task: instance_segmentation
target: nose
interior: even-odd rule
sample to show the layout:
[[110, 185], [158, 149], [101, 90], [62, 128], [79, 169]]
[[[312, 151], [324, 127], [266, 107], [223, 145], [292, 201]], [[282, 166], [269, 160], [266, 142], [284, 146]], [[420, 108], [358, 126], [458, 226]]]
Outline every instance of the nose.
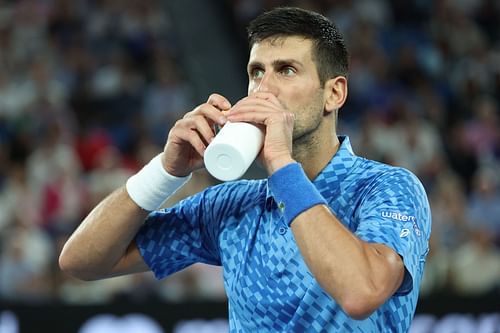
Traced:
[[276, 96], [277, 96], [278, 92], [278, 86], [273, 75], [273, 73], [270, 73], [266, 72], [262, 78], [260, 80], [254, 87], [251, 92], [253, 93], [260, 92], [267, 92], [271, 93]]

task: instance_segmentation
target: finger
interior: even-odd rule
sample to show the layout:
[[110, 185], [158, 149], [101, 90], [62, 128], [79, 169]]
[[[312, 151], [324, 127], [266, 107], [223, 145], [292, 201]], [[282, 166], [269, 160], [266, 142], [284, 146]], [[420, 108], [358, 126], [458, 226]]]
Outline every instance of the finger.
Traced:
[[212, 141], [215, 134], [215, 133], [212, 127], [207, 121], [203, 115], [198, 115], [187, 119], [187, 126], [192, 130], [196, 130], [207, 144], [211, 142]]
[[273, 104], [272, 100], [270, 99], [261, 98], [251, 95], [253, 96], [247, 96], [238, 101], [235, 106], [242, 103], [252, 102], [255, 103], [266, 103]]
[[258, 91], [258, 92], [253, 93], [250, 95], [248, 96], [251, 97], [269, 101], [277, 105], [282, 106], [282, 104], [277, 97], [273, 94], [269, 92]]
[[228, 111], [222, 111], [208, 103], [204, 103], [185, 115], [184, 118], [190, 118], [195, 117], [201, 115], [207, 119], [211, 123], [217, 123], [223, 125], [227, 120], [223, 112], [227, 112]]
[[252, 110], [239, 112], [228, 116], [228, 120], [232, 122], [248, 122], [260, 124], [264, 124], [268, 125], [272, 123], [281, 122], [287, 124], [293, 123], [294, 117], [293, 113], [283, 112], [271, 112], [267, 109], [263, 110], [258, 110], [254, 109]]
[[235, 113], [241, 112], [242, 109], [255, 108], [267, 108], [274, 111], [279, 110], [283, 111], [283, 108], [267, 100], [260, 99], [256, 98], [248, 97], [241, 100], [234, 106], [230, 110], [227, 115], [229, 115]]
[[190, 130], [182, 130], [180, 131], [176, 134], [179, 139], [185, 142], [188, 142], [195, 151], [201, 156], [203, 156], [206, 148], [205, 144], [200, 137], [198, 132], [197, 131], [193, 129], [188, 129]]
[[214, 93], [209, 96], [207, 103], [215, 107], [220, 110], [228, 110], [231, 108], [231, 104], [228, 99], [227, 99], [223, 96], [219, 94]]
[[248, 100], [246, 99], [255, 100], [262, 100], [270, 102], [278, 106], [283, 106], [283, 104], [278, 98], [278, 97], [271, 93], [267, 92], [257, 92], [249, 95], [243, 98], [242, 100]]
[[261, 101], [255, 100], [249, 100], [243, 101], [237, 103], [226, 116], [229, 120], [233, 116], [241, 113], [252, 112], [262, 111], [263, 112], [280, 113], [284, 111], [281, 107], [276, 106], [268, 101], [260, 100]]

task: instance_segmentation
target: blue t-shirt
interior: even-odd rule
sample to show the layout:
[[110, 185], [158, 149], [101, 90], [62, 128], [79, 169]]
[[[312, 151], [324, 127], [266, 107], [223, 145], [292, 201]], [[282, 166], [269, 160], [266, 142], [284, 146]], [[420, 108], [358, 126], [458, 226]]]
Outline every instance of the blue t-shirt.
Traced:
[[163, 278], [192, 264], [198, 262], [222, 266], [225, 287], [229, 303], [230, 332], [408, 332], [416, 306], [418, 292], [428, 248], [431, 224], [430, 210], [426, 194], [419, 180], [407, 170], [368, 160], [354, 155], [348, 137], [339, 137], [341, 145], [337, 153], [313, 182], [337, 218], [360, 239], [368, 242], [385, 244], [402, 256], [406, 270], [404, 280], [398, 291], [365, 320], [355, 320], [349, 317], [332, 297], [323, 290], [307, 267], [300, 253], [291, 230], [287, 225], [269, 190], [267, 179], [230, 182], [212, 187], [182, 201], [172, 208], [151, 213], [136, 237], [137, 244], [144, 259], [158, 279]]

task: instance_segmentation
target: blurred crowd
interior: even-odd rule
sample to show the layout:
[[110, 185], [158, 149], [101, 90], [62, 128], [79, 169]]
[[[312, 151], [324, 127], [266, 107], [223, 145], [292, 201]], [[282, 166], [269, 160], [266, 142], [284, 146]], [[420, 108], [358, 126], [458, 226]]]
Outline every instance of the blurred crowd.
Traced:
[[[182, 55], [171, 18], [162, 1], [118, 0], [29, 0], [23, 1], [0, 1], [0, 300], [32, 302], [102, 303], [117, 299], [178, 301], [198, 299], [225, 300], [220, 269], [199, 264], [158, 283], [150, 273], [93, 282], [81, 282], [59, 272], [57, 258], [63, 243], [92, 207], [161, 150], [169, 129], [173, 122], [202, 101], [196, 100], [179, 60]], [[355, 150], [359, 155], [410, 169], [422, 180], [429, 195], [433, 218], [431, 246], [421, 291], [422, 298], [442, 292], [458, 295], [480, 296], [494, 292], [500, 294], [500, 47], [500, 2], [492, 0], [415, 0], [411, 1], [371, 0], [272, 1], [225, 0], [234, 17], [228, 17], [242, 41], [241, 48], [245, 46], [244, 25], [263, 10], [280, 5], [293, 5], [316, 10], [333, 19], [346, 38], [351, 54], [348, 103], [340, 112], [339, 132], [350, 135]], [[181, 198], [213, 184], [214, 180], [204, 172], [197, 172], [187, 186], [166, 204], [171, 205]]]

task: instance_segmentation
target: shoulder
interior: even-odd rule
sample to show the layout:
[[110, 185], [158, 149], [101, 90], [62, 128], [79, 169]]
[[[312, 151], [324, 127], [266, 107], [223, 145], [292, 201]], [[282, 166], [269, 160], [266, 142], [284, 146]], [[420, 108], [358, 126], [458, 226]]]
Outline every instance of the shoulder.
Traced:
[[266, 180], [240, 180], [232, 182], [227, 182], [208, 188], [202, 196], [202, 205], [205, 217], [207, 217], [212, 221], [217, 221], [217, 224], [222, 228], [225, 226], [234, 218], [239, 221], [244, 216], [256, 211], [255, 208], [264, 206], [267, 191]]
[[371, 161], [373, 169], [369, 184], [366, 189], [366, 193], [362, 200], [365, 207], [371, 207], [372, 210], [378, 211], [384, 208], [384, 212], [406, 212], [418, 217], [419, 221], [430, 221], [430, 207], [427, 195], [424, 186], [415, 174], [405, 168], [392, 166], [377, 162]]
[[362, 190], [363, 194], [361, 199], [364, 204], [380, 202], [391, 202], [394, 204], [402, 204], [417, 207], [425, 211], [429, 211], [429, 204], [427, 195], [423, 185], [416, 175], [409, 170], [404, 168], [389, 165], [375, 161], [360, 158], [358, 172], [362, 174], [363, 189]]
[[425, 193], [424, 187], [416, 175], [409, 170], [402, 167], [393, 166], [379, 162], [362, 158], [359, 158], [358, 165], [358, 173], [363, 173], [370, 183], [372, 189], [379, 189], [384, 188], [388, 191], [393, 191], [398, 188], [401, 191], [413, 189], [412, 190], [416, 189], [420, 192]]
[[205, 199], [225, 200], [241, 202], [251, 201], [259, 197], [266, 192], [266, 180], [260, 179], [262, 180], [242, 180], [227, 182], [212, 186], [204, 190], [201, 194]]
[[227, 182], [212, 186], [182, 200], [173, 206], [149, 213], [147, 220], [152, 221], [158, 220], [170, 222], [177, 221], [184, 221], [183, 225], [187, 228], [190, 225], [195, 225], [202, 224], [207, 225], [211, 224], [215, 225], [229, 216], [233, 216], [239, 214], [260, 203], [265, 200], [266, 188], [266, 180], [238, 180], [240, 181]]
[[179, 202], [175, 209], [192, 211], [192, 213], [202, 213], [220, 217], [229, 214], [234, 214], [235, 211], [239, 211], [247, 209], [256, 204], [262, 202], [265, 198], [267, 188], [265, 179], [260, 180], [241, 180], [223, 183], [211, 186], [200, 192]]

